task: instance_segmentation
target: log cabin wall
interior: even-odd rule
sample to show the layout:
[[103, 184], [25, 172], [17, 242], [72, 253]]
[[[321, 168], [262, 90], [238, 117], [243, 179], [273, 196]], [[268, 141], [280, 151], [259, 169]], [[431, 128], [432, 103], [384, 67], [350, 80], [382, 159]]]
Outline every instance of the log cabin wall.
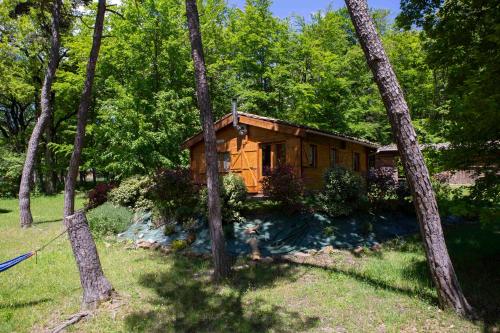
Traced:
[[[331, 138], [319, 135], [307, 135], [302, 141], [302, 175], [306, 189], [311, 190], [318, 190], [322, 188], [324, 182], [323, 177], [326, 170], [331, 167], [336, 166], [341, 166], [359, 173], [365, 177], [368, 169], [368, 155], [370, 152], [367, 148], [359, 144], [338, 139]], [[316, 153], [313, 152], [315, 149]]]
[[[319, 190], [323, 184], [323, 174], [332, 164], [332, 149], [335, 149], [335, 164], [352, 170], [356, 163], [359, 170], [355, 170], [364, 175], [367, 170], [369, 149], [362, 145], [355, 143], [319, 135], [299, 133], [289, 127], [272, 124], [265, 128], [259, 123], [259, 127], [252, 125], [250, 120], [246, 118], [247, 132], [246, 136], [239, 136], [236, 130], [230, 125], [219, 129], [216, 134], [218, 143], [217, 147], [219, 154], [219, 170], [223, 173], [232, 172], [238, 174], [243, 178], [249, 193], [262, 193], [261, 181], [265, 174], [264, 164], [273, 168], [280, 162], [280, 158], [284, 153], [286, 163], [292, 166], [296, 175], [303, 178], [307, 190]], [[190, 147], [190, 166], [194, 180], [198, 183], [205, 183], [206, 171], [203, 141], [199, 141]], [[311, 154], [315, 155], [315, 161], [311, 163]], [[313, 149], [316, 153], [310, 153]]]

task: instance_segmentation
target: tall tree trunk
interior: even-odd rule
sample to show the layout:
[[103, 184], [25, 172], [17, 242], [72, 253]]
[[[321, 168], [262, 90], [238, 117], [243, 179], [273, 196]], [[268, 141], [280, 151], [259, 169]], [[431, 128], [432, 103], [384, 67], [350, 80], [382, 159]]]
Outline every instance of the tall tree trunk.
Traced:
[[473, 316], [473, 310], [467, 301], [461, 289], [446, 247], [435, 195], [432, 188], [428, 171], [418, 144], [416, 134], [411, 121], [408, 107], [401, 88], [383, 47], [368, 9], [366, 0], [345, 0], [352, 21], [369, 66], [373, 74], [388, 114], [392, 129], [401, 157], [408, 182], [410, 186], [423, 240], [428, 263], [433, 281], [436, 287], [441, 307], [450, 307], [460, 314], [466, 316]]
[[60, 19], [60, 13], [62, 5], [62, 0], [54, 0], [52, 12], [51, 35], [51, 45], [50, 58], [43, 84], [42, 86], [40, 102], [41, 106], [41, 113], [35, 125], [29, 141], [21, 179], [19, 194], [20, 223], [23, 228], [31, 227], [33, 220], [30, 207], [31, 176], [32, 176], [35, 164], [39, 142], [42, 134], [49, 119], [51, 110], [51, 90], [56, 71], [59, 61], [60, 37], [59, 31]]
[[230, 271], [230, 265], [225, 252], [225, 242], [222, 227], [218, 168], [216, 138], [214, 127], [211, 102], [209, 92], [199, 22], [199, 17], [196, 2], [196, 0], [186, 0], [186, 7], [187, 17], [195, 74], [196, 89], [197, 97], [204, 137], [207, 172], [208, 208], [208, 216], [211, 239], [211, 246], [214, 265], [214, 279], [217, 281], [229, 275]]
[[74, 213], [75, 186], [79, 168], [82, 148], [85, 135], [85, 130], [91, 97], [92, 88], [95, 75], [95, 70], [100, 48], [102, 37], [106, 6], [106, 0], [99, 0], [98, 5], [94, 30], [92, 45], [86, 71], [86, 76], [78, 110], [77, 119], [77, 129], [74, 142], [74, 147], [69, 164], [68, 171], [65, 182], [64, 211], [65, 223], [68, 228], [69, 237], [73, 250], [80, 275], [81, 284], [84, 292], [83, 301], [84, 307], [92, 307], [97, 303], [111, 298], [113, 290], [112, 286], [103, 274], [95, 244], [87, 224], [84, 212], [80, 212]]
[[112, 296], [113, 290], [111, 285], [104, 275], [94, 240], [90, 231], [85, 215], [81, 210], [73, 214], [64, 218], [64, 223], [68, 231], [70, 241], [80, 275], [80, 279], [83, 290], [83, 300], [82, 304], [84, 308], [95, 308], [100, 302], [108, 300]]
[[92, 88], [95, 75], [95, 71], [101, 43], [106, 5], [106, 0], [99, 0], [94, 30], [92, 46], [86, 70], [86, 76], [77, 114], [77, 128], [74, 143], [74, 148], [70, 160], [67, 174], [65, 182], [64, 215], [67, 216], [74, 214], [74, 203], [76, 182], [78, 173], [85, 134], [85, 130], [91, 99]]
[[[55, 158], [53, 151], [49, 147], [49, 143], [54, 142], [54, 117], [53, 110], [51, 110], [45, 132], [46, 141], [45, 148], [45, 161], [47, 165], [47, 169], [45, 177], [45, 193], [50, 195], [55, 193], [57, 188], [57, 176]], [[55, 102], [54, 101], [55, 97], [53, 92], [52, 97], [51, 107], [53, 108]]]

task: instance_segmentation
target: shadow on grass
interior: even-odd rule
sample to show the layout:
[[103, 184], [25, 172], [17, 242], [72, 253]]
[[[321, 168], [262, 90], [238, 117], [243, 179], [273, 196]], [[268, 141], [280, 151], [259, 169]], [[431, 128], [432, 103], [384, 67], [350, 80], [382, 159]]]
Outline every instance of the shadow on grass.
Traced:
[[[218, 287], [209, 281], [199, 259], [188, 259], [177, 256], [171, 256], [172, 266], [165, 271], [146, 274], [140, 277], [140, 284], [155, 291], [156, 297], [151, 300], [153, 310], [134, 312], [126, 318], [126, 326], [128, 331], [134, 331], [163, 332], [167, 331], [184, 332], [262, 332], [271, 330], [277, 332], [294, 332], [314, 327], [319, 324], [319, 317], [306, 317], [297, 312], [292, 312], [281, 306], [270, 304], [261, 299], [245, 299], [245, 292], [250, 289], [260, 288], [273, 285], [279, 279], [296, 279], [297, 275], [293, 266], [274, 265], [263, 267], [251, 267], [235, 272], [233, 277]], [[194, 274], [203, 274], [195, 278]]]
[[63, 220], [59, 218], [59, 219], [44, 220], [40, 221], [35, 221], [32, 223], [36, 225], [39, 224], [51, 223], [58, 222], [62, 222]]
[[19, 302], [6, 304], [4, 303], [0, 303], [0, 309], [17, 309], [34, 306], [48, 302], [53, 300], [50, 298], [41, 298], [43, 299], [35, 300], [36, 301]]
[[0, 214], [4, 214], [12, 212], [12, 210], [0, 208]]
[[[493, 331], [493, 327], [500, 330], [500, 225], [494, 225], [482, 226], [478, 224], [451, 226], [444, 229], [447, 247], [461, 286], [467, 299], [476, 310], [484, 324], [485, 332]], [[416, 278], [416, 282], [423, 286], [433, 286], [426, 260], [421, 260], [413, 263], [405, 273], [405, 278]], [[422, 239], [417, 235], [400, 242], [397, 246], [393, 246], [393, 250], [404, 252], [414, 252], [423, 251]]]
[[[411, 297], [417, 297], [431, 304], [436, 305], [438, 304], [437, 296], [423, 289], [416, 289], [404, 288], [388, 284], [387, 282], [376, 278], [366, 273], [358, 272], [354, 270], [336, 267], [327, 267], [321, 264], [317, 265], [313, 263], [295, 263], [284, 260], [282, 262], [287, 262], [293, 265], [298, 265], [318, 268], [354, 279], [367, 284], [375, 288], [381, 289], [405, 295]], [[411, 266], [410, 269], [413, 272], [405, 272], [405, 278], [413, 280], [415, 276], [423, 277], [422, 284], [430, 283], [424, 272], [428, 270], [426, 265], [420, 266], [420, 261], [419, 263]]]

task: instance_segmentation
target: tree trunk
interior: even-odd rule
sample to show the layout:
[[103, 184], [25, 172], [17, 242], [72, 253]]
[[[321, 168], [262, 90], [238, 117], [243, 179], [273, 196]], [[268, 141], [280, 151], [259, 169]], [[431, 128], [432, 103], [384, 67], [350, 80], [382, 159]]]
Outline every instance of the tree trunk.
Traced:
[[218, 168], [216, 138], [214, 127], [211, 102], [210, 97], [203, 51], [196, 0], [186, 0], [186, 8], [188, 25], [195, 73], [196, 91], [202, 126], [205, 146], [205, 153], [207, 169], [208, 211], [208, 216], [211, 240], [211, 246], [214, 265], [214, 279], [218, 281], [223, 278], [228, 276], [230, 272], [230, 267], [228, 259], [225, 252], [225, 242], [222, 227]]
[[359, 40], [378, 87], [389, 117], [394, 137], [396, 141], [413, 198], [423, 240], [428, 263], [433, 281], [436, 287], [441, 307], [450, 307], [460, 314], [466, 316], [473, 316], [473, 310], [467, 301], [461, 289], [446, 247], [435, 195], [432, 188], [428, 171], [418, 144], [416, 134], [411, 121], [408, 107], [401, 88], [383, 47], [368, 9], [366, 0], [345, 0]]
[[[57, 189], [57, 176], [55, 158], [54, 154], [49, 147], [49, 143], [54, 142], [54, 123], [53, 125], [54, 117], [53, 110], [51, 110], [45, 132], [46, 137], [45, 152], [45, 161], [47, 165], [47, 170], [45, 180], [45, 193], [51, 195], [55, 193]], [[52, 99], [51, 106], [53, 109], [54, 103], [54, 93], [52, 93]]]
[[83, 299], [82, 303], [84, 308], [95, 308], [100, 302], [105, 301], [111, 298], [114, 289], [104, 275], [94, 240], [89, 229], [85, 215], [83, 211], [79, 211], [74, 214], [65, 217], [64, 222], [68, 232], [69, 238], [80, 275], [80, 279], [83, 290]]
[[60, 37], [59, 31], [60, 15], [62, 4], [62, 0], [55, 0], [53, 4], [51, 30], [51, 42], [50, 59], [42, 87], [40, 100], [41, 108], [41, 113], [35, 125], [29, 141], [20, 184], [19, 197], [20, 223], [22, 228], [26, 228], [31, 227], [33, 220], [30, 208], [30, 203], [31, 177], [33, 173], [40, 138], [49, 119], [51, 108], [51, 90], [56, 71], [59, 61]]
[[100, 47], [102, 36], [106, 6], [106, 0], [99, 0], [97, 10], [92, 46], [86, 70], [86, 76], [78, 110], [77, 119], [77, 129], [74, 142], [74, 147], [69, 164], [68, 171], [65, 182], [64, 211], [65, 223], [68, 228], [69, 237], [80, 274], [81, 283], [84, 291], [83, 302], [84, 307], [95, 306], [101, 301], [111, 298], [113, 289], [111, 285], [104, 276], [101, 267], [95, 244], [88, 227], [84, 212], [78, 212], [74, 214], [74, 208], [75, 186], [77, 178], [85, 134], [85, 130], [91, 97], [96, 65]]
[[106, 7], [106, 0], [99, 0], [94, 30], [92, 46], [86, 71], [86, 77], [79, 105], [77, 117], [77, 128], [74, 143], [74, 148], [70, 159], [67, 176], [65, 182], [64, 211], [64, 216], [72, 215], [74, 211], [74, 204], [76, 180], [78, 173], [85, 134], [85, 130], [90, 103], [93, 83], [95, 75], [95, 70], [102, 38], [102, 34]]

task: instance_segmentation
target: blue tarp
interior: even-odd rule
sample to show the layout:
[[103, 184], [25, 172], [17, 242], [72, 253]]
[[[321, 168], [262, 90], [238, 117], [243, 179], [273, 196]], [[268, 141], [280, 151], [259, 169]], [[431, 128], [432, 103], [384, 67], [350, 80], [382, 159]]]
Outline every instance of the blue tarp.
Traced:
[[[418, 224], [415, 217], [397, 214], [385, 215], [368, 215], [356, 218], [345, 218], [331, 219], [319, 214], [299, 214], [291, 216], [277, 213], [262, 217], [246, 218], [244, 221], [225, 226], [226, 248], [229, 253], [236, 256], [250, 253], [250, 248], [247, 242], [252, 237], [257, 238], [262, 255], [284, 254], [314, 249], [318, 250], [331, 244], [334, 248], [351, 249], [360, 246], [370, 246], [394, 238], [411, 234], [418, 232]], [[169, 245], [174, 239], [184, 239], [188, 236], [179, 226], [173, 235], [165, 237], [163, 228], [154, 229], [150, 214], [146, 213], [125, 232], [119, 235], [120, 238], [157, 242], [163, 245]], [[210, 253], [210, 242], [209, 231], [206, 223], [199, 222], [196, 240], [191, 244], [190, 251], [197, 253]], [[364, 226], [368, 221], [373, 226], [372, 231], [367, 234], [363, 232]], [[258, 226], [257, 233], [249, 234], [247, 230]]]

